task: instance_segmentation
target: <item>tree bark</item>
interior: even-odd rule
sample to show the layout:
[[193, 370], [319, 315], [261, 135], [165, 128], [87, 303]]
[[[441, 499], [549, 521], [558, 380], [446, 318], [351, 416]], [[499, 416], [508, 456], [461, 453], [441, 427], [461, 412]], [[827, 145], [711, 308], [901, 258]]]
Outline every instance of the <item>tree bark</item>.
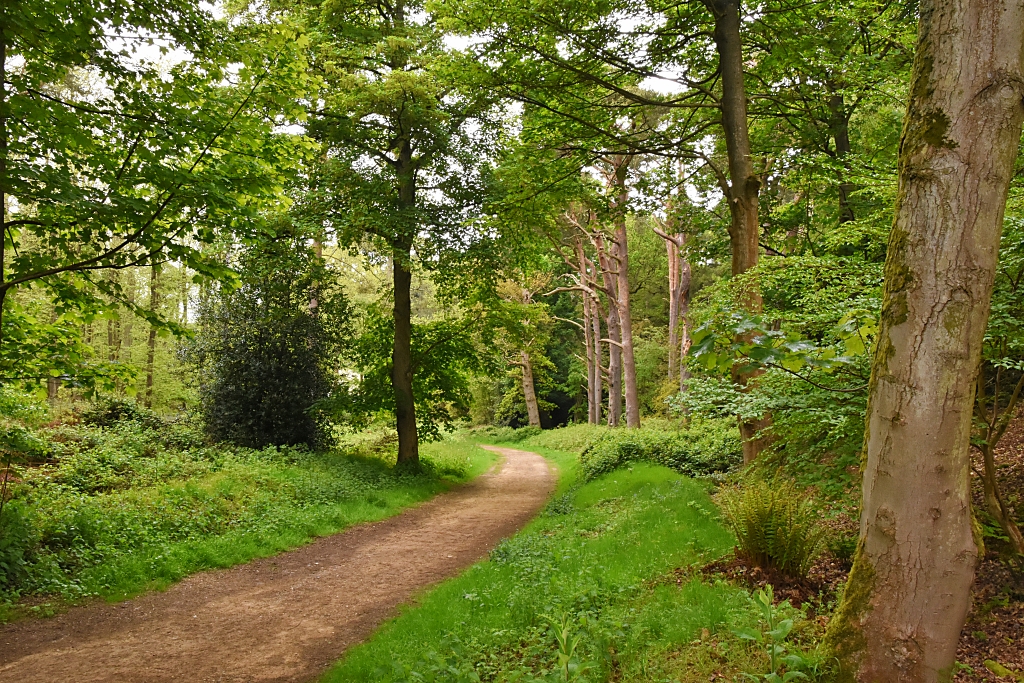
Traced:
[[[398, 465], [418, 467], [418, 438], [413, 387], [413, 367], [411, 345], [412, 332], [411, 313], [411, 268], [412, 234], [399, 237], [394, 244], [392, 257], [393, 269], [394, 303], [393, 318], [395, 329], [392, 363], [392, 382], [395, 399], [396, 427], [398, 438]], [[411, 166], [411, 149], [406, 142], [399, 153], [400, 175], [399, 199], [403, 210], [412, 211], [415, 206], [415, 176]]]
[[[728, 183], [721, 177], [719, 181], [729, 205], [731, 217], [730, 240], [732, 255], [731, 270], [733, 275], [739, 275], [755, 267], [759, 259], [759, 201], [760, 179], [754, 172], [747, 117], [747, 102], [744, 80], [739, 8], [741, 0], [704, 0], [714, 17], [714, 38], [719, 56], [722, 87], [721, 109], [723, 131], [727, 150], [729, 174]], [[755, 438], [756, 433], [771, 423], [768, 416], [762, 419], [739, 420], [744, 462], [749, 463], [756, 459], [765, 446], [764, 440]], [[743, 292], [741, 303], [748, 312], [759, 313], [762, 309], [762, 300], [759, 290]], [[743, 388], [757, 373], [733, 372], [733, 381]]]
[[524, 397], [527, 408], [528, 418], [530, 426], [540, 428], [541, 426], [539, 407], [535, 389], [534, 379], [531, 360], [529, 353], [525, 349], [521, 352], [522, 381], [524, 393]]
[[[154, 371], [157, 331], [156, 326], [151, 323], [147, 343], [146, 380], [145, 407], [152, 408], [154, 384]], [[150, 310], [155, 314], [159, 305], [158, 273], [155, 267], [151, 267], [150, 288]]]
[[616, 295], [613, 303], [617, 309], [620, 333], [622, 374], [623, 380], [627, 428], [640, 428], [640, 415], [631, 319], [630, 290], [628, 275], [628, 244], [626, 224], [626, 211], [629, 193], [627, 183], [628, 166], [633, 156], [617, 155], [613, 161], [613, 179], [615, 196], [614, 217], [614, 234], [611, 252], [611, 263], [615, 267], [616, 287]]
[[978, 551], [972, 528], [969, 476], [969, 444], [977, 373], [997, 261], [1004, 210], [1024, 116], [1024, 3], [995, 0], [923, 0], [911, 89], [899, 154], [900, 187], [887, 254], [882, 312], [869, 389], [860, 541], [844, 597], [826, 633], [827, 656], [840, 666], [840, 680], [907, 682], [949, 681], [961, 630], [965, 621]]
[[597, 240], [601, 274], [609, 300], [606, 322], [608, 337], [609, 360], [608, 369], [608, 406], [607, 425], [613, 427], [618, 427], [621, 422], [623, 397], [622, 390], [622, 337], [617, 303], [618, 297], [618, 280], [612, 270], [613, 262], [604, 249], [603, 239], [598, 235]]

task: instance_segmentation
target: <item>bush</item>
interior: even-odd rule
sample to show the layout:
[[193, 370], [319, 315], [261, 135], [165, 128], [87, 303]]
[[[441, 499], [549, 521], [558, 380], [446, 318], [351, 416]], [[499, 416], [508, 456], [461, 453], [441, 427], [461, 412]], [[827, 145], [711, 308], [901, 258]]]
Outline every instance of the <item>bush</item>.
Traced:
[[689, 476], [704, 476], [727, 471], [741, 463], [741, 444], [735, 422], [728, 419], [695, 420], [688, 428], [676, 431], [660, 431], [645, 429], [633, 430], [619, 429], [607, 431], [582, 451], [580, 458], [583, 474], [589, 480], [634, 461], [644, 461], [669, 467]]
[[81, 413], [81, 419], [84, 424], [92, 426], [107, 427], [124, 422], [135, 422], [143, 426], [153, 429], [158, 429], [164, 426], [164, 422], [152, 411], [140, 405], [136, 401], [116, 397], [99, 400]]
[[214, 439], [254, 448], [276, 445], [327, 446], [332, 432], [322, 413], [316, 409], [319, 403], [341, 390], [340, 359], [349, 334], [349, 307], [337, 277], [300, 237], [279, 240], [268, 247], [242, 254], [240, 266], [241, 285], [235, 290], [222, 290], [201, 308], [199, 332], [185, 355], [197, 372], [202, 410], [208, 432]]
[[531, 426], [519, 428], [514, 428], [506, 426], [493, 426], [485, 428], [482, 432], [488, 439], [498, 442], [505, 443], [519, 443], [541, 434], [542, 430], [540, 428]]
[[17, 585], [26, 577], [30, 551], [37, 541], [29, 516], [24, 507], [19, 501], [9, 501], [0, 508], [0, 588], [5, 590]]
[[766, 569], [775, 569], [789, 576], [803, 577], [822, 549], [825, 531], [818, 521], [818, 515], [809, 497], [793, 483], [786, 479], [777, 478], [770, 480], [757, 480], [723, 491], [719, 501], [729, 525], [737, 537], [738, 552], [752, 565]]

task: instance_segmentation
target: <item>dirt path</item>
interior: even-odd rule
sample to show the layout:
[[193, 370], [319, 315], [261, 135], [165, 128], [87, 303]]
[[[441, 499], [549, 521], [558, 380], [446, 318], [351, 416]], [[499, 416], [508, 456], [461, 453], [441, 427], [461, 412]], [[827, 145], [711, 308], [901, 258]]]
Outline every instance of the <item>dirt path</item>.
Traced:
[[183, 681], [313, 681], [348, 647], [366, 638], [378, 625], [423, 588], [453, 575], [483, 557], [500, 539], [514, 533], [539, 510], [549, 496], [554, 479], [544, 458], [530, 452], [486, 447], [506, 457], [502, 465], [469, 484], [384, 521], [360, 526], [320, 540], [300, 549], [230, 569], [200, 573], [166, 590], [119, 604], [84, 606], [52, 619], [24, 621], [0, 628], [0, 680], [21, 683]]

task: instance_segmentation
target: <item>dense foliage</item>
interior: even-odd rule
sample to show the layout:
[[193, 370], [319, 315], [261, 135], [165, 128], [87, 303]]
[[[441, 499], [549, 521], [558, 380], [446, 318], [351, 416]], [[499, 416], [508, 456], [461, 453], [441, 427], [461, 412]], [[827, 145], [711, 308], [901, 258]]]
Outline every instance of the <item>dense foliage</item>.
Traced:
[[312, 250], [297, 248], [295, 238], [286, 238], [256, 250], [248, 250], [239, 257], [239, 286], [221, 292], [201, 310], [200, 333], [186, 352], [197, 369], [200, 400], [206, 428], [213, 438], [260, 449], [269, 445], [327, 445], [331, 438], [331, 426], [317, 405], [344, 387], [338, 374], [349, 322], [348, 304], [334, 274]]

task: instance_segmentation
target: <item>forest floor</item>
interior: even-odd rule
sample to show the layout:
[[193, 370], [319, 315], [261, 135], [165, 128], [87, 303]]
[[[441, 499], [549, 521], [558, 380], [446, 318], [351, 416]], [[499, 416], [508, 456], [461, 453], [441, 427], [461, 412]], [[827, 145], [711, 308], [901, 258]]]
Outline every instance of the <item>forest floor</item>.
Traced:
[[512, 449], [487, 447], [505, 457], [502, 465], [470, 483], [387, 520], [361, 526], [319, 540], [300, 549], [230, 569], [200, 573], [160, 593], [152, 593], [124, 603], [76, 607], [53, 619], [23, 621], [0, 627], [0, 680], [24, 683], [62, 681], [306, 681], [314, 679], [352, 645], [368, 636], [374, 628], [426, 587], [455, 574], [476, 561], [527, 522], [549, 498], [555, 479], [542, 456]]
[[[958, 644], [957, 667], [953, 680], [959, 683], [986, 681], [1024, 681], [1024, 567], [1016, 566], [1007, 556], [997, 527], [983, 516], [982, 523], [987, 524], [986, 554], [979, 565], [972, 591], [972, 604]], [[795, 581], [748, 565], [742, 560], [731, 555], [702, 569], [706, 577], [723, 579], [754, 589], [770, 583], [774, 586], [776, 598], [805, 608], [809, 617], [818, 621], [823, 632], [831, 608], [836, 604], [850, 569], [826, 553], [812, 567], [807, 578]], [[1024, 522], [1024, 423], [1024, 409], [1017, 414], [997, 448], [996, 459], [1002, 493], [1011, 507], [1015, 507], [1018, 523]], [[984, 511], [981, 478], [972, 473], [972, 492], [976, 510]]]

